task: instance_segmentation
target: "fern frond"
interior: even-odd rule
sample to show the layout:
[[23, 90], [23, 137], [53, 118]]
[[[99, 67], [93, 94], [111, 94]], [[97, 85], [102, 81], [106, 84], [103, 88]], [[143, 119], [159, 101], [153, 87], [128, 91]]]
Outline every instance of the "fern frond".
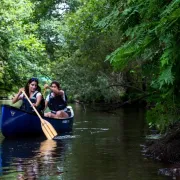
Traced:
[[162, 71], [160, 77], [159, 75], [158, 81], [157, 81], [160, 86], [159, 89], [161, 89], [164, 85], [168, 85], [173, 84], [174, 78], [173, 74], [172, 73], [172, 66], [167, 66], [167, 68], [166, 68]]
[[131, 41], [126, 43], [119, 48], [115, 50], [112, 54], [106, 57], [106, 60], [109, 60], [113, 65], [113, 66], [122, 70], [123, 69], [127, 66], [127, 64], [135, 59], [142, 54], [147, 47], [151, 45], [151, 44], [154, 40], [154, 38], [150, 36], [145, 36], [145, 38], [142, 34], [142, 37], [137, 38], [139, 39], [134, 39]]
[[105, 29], [112, 25], [113, 23], [114, 25], [117, 21], [119, 15], [119, 11], [117, 7], [114, 7], [112, 11], [109, 15], [105, 17], [95, 25], [95, 27], [99, 27], [100, 28]]

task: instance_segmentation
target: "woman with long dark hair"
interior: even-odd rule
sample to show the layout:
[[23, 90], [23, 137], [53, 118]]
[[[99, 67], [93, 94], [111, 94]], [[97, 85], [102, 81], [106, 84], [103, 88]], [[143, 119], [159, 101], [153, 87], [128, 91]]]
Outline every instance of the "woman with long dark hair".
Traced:
[[12, 102], [13, 104], [19, 101], [20, 100], [24, 101], [23, 102], [20, 108], [25, 111], [29, 112], [33, 112], [33, 109], [26, 98], [25, 97], [23, 93], [22, 92], [22, 91], [26, 91], [25, 92], [31, 101], [34, 107], [36, 107], [36, 109], [40, 112], [42, 110], [43, 110], [41, 106], [42, 106], [41, 104], [42, 98], [41, 89], [39, 85], [38, 79], [36, 78], [32, 78], [30, 79], [29, 79], [24, 88], [20, 88], [18, 92], [12, 100]]

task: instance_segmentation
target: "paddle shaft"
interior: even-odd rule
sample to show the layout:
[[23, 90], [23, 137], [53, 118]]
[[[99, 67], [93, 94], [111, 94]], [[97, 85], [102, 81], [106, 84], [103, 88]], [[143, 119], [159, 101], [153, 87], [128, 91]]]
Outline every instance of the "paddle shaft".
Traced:
[[40, 119], [43, 124], [44, 122], [44, 121], [37, 110], [36, 109], [28, 97], [24, 91], [22, 91], [22, 92], [26, 98], [29, 102], [32, 107]]
[[44, 99], [45, 98], [46, 88], [45, 87], [43, 94]]

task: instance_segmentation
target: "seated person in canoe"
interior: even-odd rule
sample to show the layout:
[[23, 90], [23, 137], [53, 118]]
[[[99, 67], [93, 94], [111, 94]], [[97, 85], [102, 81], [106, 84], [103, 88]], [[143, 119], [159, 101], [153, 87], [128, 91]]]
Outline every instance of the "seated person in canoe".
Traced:
[[21, 109], [27, 112], [33, 113], [34, 111], [30, 104], [29, 104], [28, 100], [27, 100], [22, 92], [22, 91], [26, 91], [25, 92], [29, 98], [33, 105], [41, 114], [45, 106], [45, 104], [43, 108], [43, 101], [42, 97], [41, 90], [40, 86], [38, 85], [39, 83], [37, 78], [32, 78], [30, 79], [29, 79], [24, 88], [20, 88], [18, 92], [12, 100], [12, 102], [13, 104], [20, 100], [22, 100], [22, 104], [20, 108]]
[[50, 89], [50, 93], [47, 96], [45, 102], [45, 110], [48, 106], [51, 111], [44, 114], [44, 116], [54, 118], [60, 119], [64, 118], [68, 118], [69, 116], [67, 112], [67, 103], [65, 93], [61, 88], [59, 83], [57, 81], [53, 81], [50, 86], [47, 84], [44, 85], [45, 90], [46, 89]]

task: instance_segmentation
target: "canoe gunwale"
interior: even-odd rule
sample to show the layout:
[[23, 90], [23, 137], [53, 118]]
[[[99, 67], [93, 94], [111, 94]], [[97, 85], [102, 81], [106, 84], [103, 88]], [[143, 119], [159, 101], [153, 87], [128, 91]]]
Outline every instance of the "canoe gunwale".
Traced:
[[[15, 110], [18, 111], [25, 113], [30, 115], [37, 116], [35, 113], [31, 113], [24, 110], [22, 110], [16, 107], [10, 105], [2, 104], [1, 107], [4, 106]], [[59, 120], [57, 121], [61, 120], [65, 120], [70, 119], [74, 117], [74, 113], [71, 106], [67, 106], [67, 107], [70, 111], [71, 112], [71, 116], [67, 118], [60, 118], [62, 119], [52, 118], [46, 117], [42, 115], [40, 116], [43, 118], [47, 118], [53, 120]]]

